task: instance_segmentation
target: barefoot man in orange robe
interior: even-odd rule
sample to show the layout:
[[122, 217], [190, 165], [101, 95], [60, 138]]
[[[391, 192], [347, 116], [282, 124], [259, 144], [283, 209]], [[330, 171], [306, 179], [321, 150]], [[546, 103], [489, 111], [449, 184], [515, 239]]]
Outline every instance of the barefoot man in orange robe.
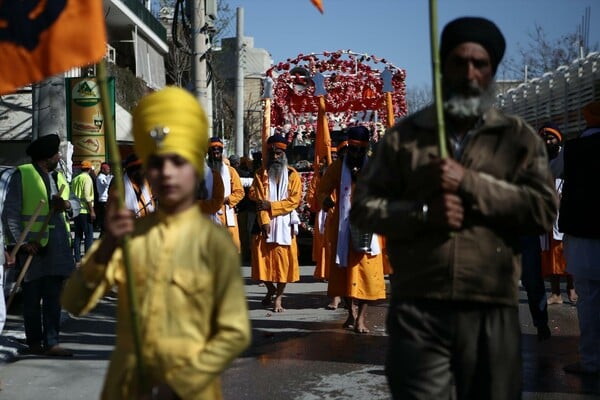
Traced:
[[288, 282], [294, 282], [299, 280], [299, 269], [296, 237], [299, 220], [296, 211], [301, 199], [301, 180], [299, 174], [292, 168], [288, 166], [285, 151], [287, 147], [287, 142], [283, 136], [275, 134], [268, 139], [268, 161], [267, 168], [258, 168], [248, 194], [250, 199], [256, 202], [258, 232], [252, 235], [252, 279], [264, 282], [267, 288], [267, 293], [262, 302], [265, 306], [270, 305], [274, 301], [273, 312], [283, 312], [282, 298], [285, 287]]

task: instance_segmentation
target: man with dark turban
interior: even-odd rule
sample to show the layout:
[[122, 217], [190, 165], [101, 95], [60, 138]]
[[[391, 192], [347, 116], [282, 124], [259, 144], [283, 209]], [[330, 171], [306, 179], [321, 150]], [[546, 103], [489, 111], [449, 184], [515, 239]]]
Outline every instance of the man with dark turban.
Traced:
[[[366, 314], [369, 303], [386, 298], [384, 275], [384, 265], [385, 261], [382, 237], [368, 232], [363, 236], [353, 229], [349, 221], [350, 205], [356, 182], [367, 162], [367, 153], [370, 137], [370, 131], [365, 126], [356, 126], [348, 129], [348, 148], [344, 157], [335, 161], [327, 170], [322, 178], [317, 191], [317, 200], [323, 210], [327, 211], [333, 209], [332, 214], [328, 217], [325, 242], [330, 249], [326, 252], [330, 266], [328, 281], [328, 296], [332, 298], [345, 297], [348, 308], [348, 316], [342, 327], [352, 329], [357, 333], [370, 333], [366, 323]], [[360, 244], [360, 239], [364, 239]]]
[[[118, 285], [119, 300], [116, 344], [104, 383], [102, 399], [112, 400], [147, 399], [218, 400], [222, 398], [219, 376], [238, 354], [248, 346], [250, 339], [250, 328], [238, 253], [227, 232], [210, 221], [202, 212], [196, 201], [196, 189], [203, 177], [208, 140], [206, 116], [198, 101], [188, 92], [180, 88], [168, 87], [143, 98], [133, 112], [132, 121], [135, 149], [146, 170], [146, 175], [159, 201], [155, 212], [137, 219], [125, 208], [118, 210], [116, 201], [109, 200], [104, 235], [86, 255], [81, 266], [68, 280], [63, 295], [63, 305], [71, 312], [78, 315], [88, 313], [113, 285]], [[130, 235], [130, 261], [139, 308], [140, 334], [146, 387], [141, 387], [137, 374], [126, 273], [120, 244], [126, 235]]]
[[[156, 210], [156, 200], [145, 174], [145, 170], [142, 162], [136, 154], [132, 153], [127, 157], [123, 163], [125, 173], [123, 177], [125, 207], [134, 212], [135, 217], [138, 218], [148, 215]], [[113, 186], [111, 181], [111, 189]]]
[[234, 167], [226, 165], [223, 160], [223, 141], [217, 137], [210, 138], [208, 156], [208, 164], [212, 171], [219, 175], [223, 184], [223, 201], [220, 208], [215, 215], [220, 225], [226, 227], [230, 234], [239, 251], [241, 250], [237, 215], [234, 209], [244, 197], [245, 193], [239, 175]]
[[286, 283], [299, 281], [298, 249], [296, 239], [299, 220], [296, 211], [300, 203], [302, 192], [301, 178], [293, 168], [288, 166], [286, 154], [287, 140], [281, 135], [275, 134], [268, 138], [267, 168], [259, 168], [255, 173], [252, 185], [249, 190], [249, 199], [256, 202], [256, 226], [253, 232], [251, 247], [252, 257], [252, 279], [266, 283], [267, 293], [262, 302], [265, 306], [273, 304], [273, 312], [283, 312], [282, 299]]
[[[541, 268], [542, 276], [550, 281], [551, 294], [547, 301], [547, 305], [559, 304], [563, 303], [560, 286], [560, 279], [563, 275], [566, 281], [567, 297], [569, 301], [573, 304], [577, 303], [578, 296], [575, 289], [573, 276], [566, 272], [566, 265], [563, 253], [563, 233], [558, 230], [558, 220], [556, 220], [553, 229], [548, 233], [541, 236]], [[545, 142], [550, 162], [550, 167], [554, 174], [557, 164], [562, 163], [562, 158], [557, 157], [561, 154], [563, 142], [563, 135], [558, 125], [552, 122], [546, 122], [538, 129], [538, 133]], [[554, 177], [555, 187], [560, 198], [564, 183], [563, 176], [562, 172]], [[541, 289], [545, 298], [545, 287], [542, 285]]]
[[[20, 249], [17, 258], [17, 265], [23, 266], [29, 256], [33, 257], [23, 281], [23, 314], [28, 354], [43, 354], [53, 356], [72, 356], [72, 351], [59, 346], [60, 318], [61, 313], [60, 294], [65, 278], [69, 276], [75, 267], [71, 245], [70, 229], [67, 214], [78, 215], [80, 207], [79, 199], [71, 195], [69, 186], [63, 174], [56, 170], [61, 156], [59, 150], [60, 140], [58, 135], [52, 134], [38, 138], [27, 147], [26, 154], [31, 157], [31, 163], [19, 166], [11, 178], [4, 206], [3, 221], [7, 229], [5, 233], [10, 244], [15, 244], [40, 201], [44, 200], [41, 212]], [[43, 221], [50, 218], [46, 229]], [[61, 186], [64, 190], [58, 196]]]
[[442, 70], [443, 107], [449, 157], [441, 158], [435, 104], [404, 119], [387, 131], [374, 156], [360, 176], [354, 194], [350, 219], [358, 226], [384, 235], [393, 272], [390, 278], [392, 293], [388, 319], [389, 345], [386, 372], [393, 399], [486, 399], [507, 400], [520, 398], [522, 381], [519, 314], [520, 237], [549, 231], [556, 216], [558, 201], [543, 141], [530, 126], [518, 117], [505, 114], [494, 108], [494, 76], [505, 50], [505, 40], [497, 26], [485, 18], [463, 17], [449, 22], [442, 31], [440, 51]]

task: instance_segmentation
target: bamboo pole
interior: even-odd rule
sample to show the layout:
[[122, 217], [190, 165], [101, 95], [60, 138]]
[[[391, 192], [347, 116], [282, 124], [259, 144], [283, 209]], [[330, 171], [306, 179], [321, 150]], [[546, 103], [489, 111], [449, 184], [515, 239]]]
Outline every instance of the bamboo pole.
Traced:
[[10, 254], [10, 258], [13, 259], [15, 258], [18, 251], [24, 242], [26, 237], [27, 236], [40, 213], [43, 206], [46, 202], [44, 199], [40, 199], [40, 201], [37, 206], [24, 229], [21, 233], [17, 241]]
[[441, 82], [440, 60], [439, 56], [438, 45], [437, 20], [437, 0], [430, 0], [429, 3], [430, 28], [431, 50], [433, 79], [434, 97], [434, 102], [436, 109], [436, 116], [438, 128], [438, 140], [441, 159], [448, 157], [443, 108]]
[[262, 165], [265, 170], [268, 164], [268, 152], [267, 141], [270, 135], [270, 130], [271, 108], [271, 97], [266, 97], [262, 99], [263, 101], [263, 114], [262, 133], [261, 138], [262, 144], [261, 148], [262, 156]]
[[[115, 194], [119, 209], [124, 208], [124, 189], [120, 155], [116, 141], [116, 135], [113, 121], [114, 117], [109, 102], [108, 85], [105, 60], [101, 60], [97, 66], [97, 78], [101, 96], [101, 103], [104, 120], [109, 122], [105, 124], [105, 140], [108, 145], [109, 155], [114, 176]], [[122, 241], [122, 247], [123, 261], [126, 273], [127, 281], [127, 293], [129, 300], [130, 315], [132, 328], [132, 332], [136, 361], [136, 366], [140, 387], [142, 393], [149, 389], [147, 385], [144, 365], [142, 355], [141, 335], [136, 292], [130, 258], [129, 243], [129, 234]]]
[[[24, 264], [6, 303], [6, 310], [8, 310], [26, 274], [33, 259], [33, 255], [29, 254]], [[36, 242], [41, 242], [44, 232], [47, 230], [50, 220], [54, 213], [51, 207], [44, 220], [42, 226], [35, 239]], [[45, 201], [42, 199], [34, 212], [34, 214], [28, 223], [28, 230], [30, 230], [33, 224], [31, 221], [33, 217], [37, 218]], [[15, 247], [17, 250], [22, 244], [27, 233], [23, 234], [23, 231], [18, 239], [21, 240], [21, 244]], [[61, 197], [65, 188], [62, 184], [58, 192], [58, 197]], [[13, 257], [17, 255], [13, 248], [14, 255]]]

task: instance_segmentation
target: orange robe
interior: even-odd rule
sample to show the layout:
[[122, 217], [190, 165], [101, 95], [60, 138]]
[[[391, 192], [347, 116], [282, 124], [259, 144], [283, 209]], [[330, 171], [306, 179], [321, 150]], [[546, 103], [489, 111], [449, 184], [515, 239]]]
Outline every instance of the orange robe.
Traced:
[[541, 251], [541, 268], [543, 277], [547, 277], [553, 275], [568, 275], [566, 272], [566, 262], [563, 255], [563, 243], [561, 240], [557, 240], [553, 238], [552, 232], [545, 235], [549, 245], [549, 248]]
[[219, 173], [212, 171], [213, 177], [212, 195], [211, 199], [199, 200], [200, 209], [205, 215], [209, 215], [217, 213], [220, 210], [224, 200], [224, 186], [223, 182]]
[[[563, 247], [562, 236], [557, 234], [555, 239], [555, 234], [558, 229], [558, 216], [554, 223], [553, 230], [545, 234], [540, 237], [541, 245], [542, 249], [541, 254], [541, 266], [542, 276], [546, 277], [554, 275], [571, 275], [566, 272], [566, 261], [563, 254]], [[562, 194], [563, 180], [556, 178], [555, 181], [555, 185], [559, 198]]]
[[[331, 264], [328, 283], [328, 297], [338, 296], [349, 297], [362, 300], [377, 300], [386, 298], [386, 292], [384, 276], [384, 260], [385, 254], [384, 241], [379, 237], [381, 252], [375, 255], [355, 251], [349, 241], [348, 262], [348, 267], [340, 267], [334, 263], [337, 251], [337, 246], [339, 219], [339, 206], [336, 200], [336, 205], [332, 215], [327, 218], [326, 239], [329, 243], [328, 257]], [[317, 197], [318, 201], [321, 205], [325, 198], [332, 195], [339, 200], [339, 193], [343, 160], [339, 159], [330, 165], [320, 182]], [[352, 183], [352, 193], [354, 189], [354, 183]]]
[[[223, 165], [224, 168], [229, 168], [230, 182], [223, 182], [223, 185], [228, 184], [231, 189], [228, 197], [229, 201], [229, 206], [233, 208], [244, 198], [245, 194], [239, 175], [235, 169], [229, 166]], [[230, 234], [234, 243], [240, 253], [241, 247], [238, 223], [237, 214], [234, 213], [234, 220], [235, 226], [227, 226], [226, 215], [225, 216], [226, 209], [225, 204], [222, 204], [221, 208], [218, 212], [218, 216], [222, 226], [226, 227]]]
[[[313, 276], [318, 279], [327, 280], [329, 276], [330, 266], [328, 254], [328, 245], [326, 241], [325, 230], [321, 234], [319, 227], [321, 223], [321, 215], [322, 205], [318, 203], [317, 194], [321, 177], [318, 172], [315, 172], [307, 189], [306, 200], [309, 205], [311, 211], [315, 213], [315, 219], [313, 227], [312, 259], [316, 264]], [[329, 209], [327, 213], [325, 224], [327, 224], [330, 216], [333, 212], [333, 209]]]
[[[299, 281], [299, 268], [296, 236], [292, 234], [291, 245], [282, 245], [274, 243], [267, 243], [263, 233], [257, 233], [252, 236], [251, 250], [252, 254], [252, 280], [282, 283]], [[272, 218], [292, 212], [299, 206], [302, 194], [302, 185], [300, 175], [292, 168], [288, 166], [288, 194], [286, 198], [271, 202], [271, 209], [267, 211], [261, 211], [257, 213], [257, 221], [260, 226], [268, 224]], [[269, 193], [268, 174], [264, 168], [259, 168], [255, 174], [253, 182], [248, 193], [249, 198], [254, 201], [269, 199]]]

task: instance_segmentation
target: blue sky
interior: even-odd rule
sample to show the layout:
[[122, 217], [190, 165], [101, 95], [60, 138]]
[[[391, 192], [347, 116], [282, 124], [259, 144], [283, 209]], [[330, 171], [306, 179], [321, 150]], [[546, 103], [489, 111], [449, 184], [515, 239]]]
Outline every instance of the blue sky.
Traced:
[[[431, 73], [428, 0], [322, 0], [326, 12], [322, 16], [309, 0], [225, 0], [234, 12], [238, 6], [244, 9], [244, 35], [254, 37], [254, 47], [266, 49], [272, 55], [274, 63], [303, 54], [348, 49], [360, 53], [368, 53], [387, 60], [398, 67], [407, 69], [407, 87], [431, 86]], [[583, 17], [587, 6], [598, 5], [591, 8], [590, 45], [600, 43], [600, 5], [594, 0], [438, 0], [438, 34], [447, 22], [459, 16], [482, 16], [492, 20], [501, 28], [507, 40], [507, 56], [517, 56], [519, 46], [526, 48], [531, 41], [528, 36], [536, 23], [542, 27], [550, 39], [575, 32]], [[234, 20], [226, 37], [235, 37], [236, 24]]]

